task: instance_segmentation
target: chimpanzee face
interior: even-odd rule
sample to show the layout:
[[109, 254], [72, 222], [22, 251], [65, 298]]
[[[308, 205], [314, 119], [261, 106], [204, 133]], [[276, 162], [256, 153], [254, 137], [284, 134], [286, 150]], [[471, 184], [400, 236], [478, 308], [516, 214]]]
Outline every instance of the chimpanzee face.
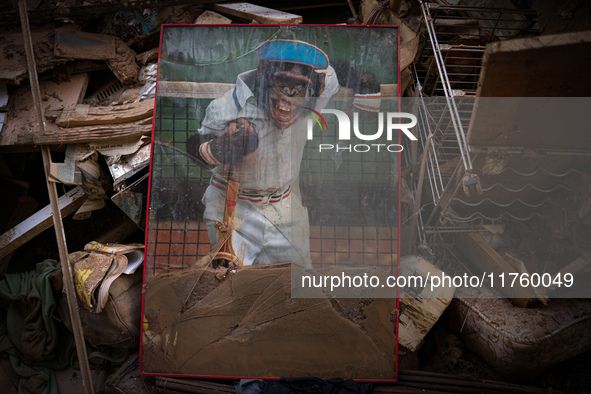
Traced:
[[312, 84], [311, 79], [304, 75], [304, 68], [298, 65], [294, 65], [284, 70], [274, 72], [271, 81], [271, 91], [269, 97], [269, 113], [276, 127], [280, 129], [285, 129], [294, 123], [296, 119], [300, 116], [302, 107], [305, 103], [307, 91]]

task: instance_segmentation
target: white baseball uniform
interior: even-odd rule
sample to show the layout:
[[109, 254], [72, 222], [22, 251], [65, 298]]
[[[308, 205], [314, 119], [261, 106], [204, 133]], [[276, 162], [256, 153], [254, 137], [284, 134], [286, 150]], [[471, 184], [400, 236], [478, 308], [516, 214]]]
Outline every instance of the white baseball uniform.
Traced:
[[[252, 90], [257, 76], [257, 70], [252, 70], [238, 75], [235, 88], [209, 104], [199, 133], [220, 136], [225, 132], [228, 123], [239, 118], [245, 118], [253, 125], [259, 141], [258, 148], [244, 157], [241, 171], [237, 177], [240, 187], [234, 220], [235, 229], [232, 235], [232, 247], [244, 265], [295, 262], [307, 267], [311, 266], [309, 246], [309, 226], [307, 209], [302, 206], [300, 196], [291, 189], [292, 183], [298, 178], [303, 152], [307, 137], [305, 115], [301, 114], [291, 126], [284, 129], [276, 128], [266, 112], [258, 107]], [[212, 156], [207, 142], [200, 146], [201, 156], [211, 164], [218, 165], [214, 168], [212, 180], [203, 197], [203, 202], [206, 207], [204, 215], [212, 248], [217, 244], [216, 220], [222, 221], [225, 207], [227, 166], [220, 163]], [[330, 66], [326, 71], [325, 88], [319, 98], [315, 98], [316, 110], [321, 109], [340, 88], [335, 72]]]

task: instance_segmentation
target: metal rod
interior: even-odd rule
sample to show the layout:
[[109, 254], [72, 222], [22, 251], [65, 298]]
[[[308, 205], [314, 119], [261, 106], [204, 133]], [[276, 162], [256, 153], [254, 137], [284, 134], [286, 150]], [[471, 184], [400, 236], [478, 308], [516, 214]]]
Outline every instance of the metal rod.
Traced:
[[457, 107], [453, 98], [452, 91], [448, 76], [445, 68], [445, 64], [436, 36], [433, 20], [428, 9], [428, 5], [421, 1], [421, 6], [425, 23], [430, 40], [433, 47], [434, 55], [438, 70], [440, 79], [444, 88], [445, 97], [450, 111], [451, 117], [459, 147], [464, 167], [469, 172], [472, 168], [472, 164], [470, 159], [468, 146], [465, 138], [465, 134], [462, 127]]
[[[416, 191], [416, 195], [415, 199], [411, 218], [412, 222], [411, 225], [411, 229], [418, 228], [418, 215], [421, 207], [422, 193], [423, 183], [426, 166], [427, 157], [429, 152], [429, 146], [432, 142], [433, 138], [433, 134], [430, 134], [427, 139], [425, 144], [425, 148], [422, 155], [417, 186]], [[416, 250], [415, 239], [416, 241], [414, 231], [411, 236], [410, 243], [412, 248], [413, 254]]]
[[[78, 305], [71, 272], [62, 220], [58, 202], [58, 197], [55, 183], [49, 181], [49, 169], [51, 160], [49, 146], [42, 146], [41, 148], [46, 181], [51, 206], [56, 237], [66, 293], [78, 358], [82, 376], [82, 383], [86, 394], [94, 393], [85, 342], [79, 315]], [[38, 131], [41, 133], [45, 132], [45, 124], [42, 113], [39, 84], [37, 74], [25, 0], [19, 0], [19, 9], [30, 82], [36, 116], [38, 124]]]

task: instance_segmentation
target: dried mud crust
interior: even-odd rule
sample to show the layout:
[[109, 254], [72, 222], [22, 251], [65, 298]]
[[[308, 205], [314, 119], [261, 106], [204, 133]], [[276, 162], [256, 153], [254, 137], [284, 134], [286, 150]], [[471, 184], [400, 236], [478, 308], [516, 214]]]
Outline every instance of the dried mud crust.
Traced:
[[106, 63], [116, 76], [124, 85], [128, 85], [130, 86], [138, 82], [139, 67], [136, 62], [136, 52], [131, 49], [119, 39], [115, 39], [115, 58], [106, 60]]
[[326, 378], [337, 376], [362, 379], [394, 379], [395, 365], [395, 300], [381, 299], [313, 299], [291, 298], [291, 275], [290, 266], [250, 267], [231, 272], [222, 280], [215, 279], [215, 270], [209, 268], [189, 269], [179, 273], [148, 278], [146, 286], [145, 317], [148, 329], [144, 334], [144, 350], [142, 366], [145, 372], [221, 376], [320, 376]]
[[[12, 28], [0, 36], [0, 46], [2, 49], [2, 68], [1, 73], [12, 74], [11, 78], [17, 84], [27, 77], [27, 61], [22, 36], [22, 30], [19, 28]], [[37, 30], [31, 32], [37, 72], [41, 73], [45, 71], [50, 70], [61, 64], [67, 63], [68, 59], [54, 57], [54, 47], [55, 33], [52, 26]]]

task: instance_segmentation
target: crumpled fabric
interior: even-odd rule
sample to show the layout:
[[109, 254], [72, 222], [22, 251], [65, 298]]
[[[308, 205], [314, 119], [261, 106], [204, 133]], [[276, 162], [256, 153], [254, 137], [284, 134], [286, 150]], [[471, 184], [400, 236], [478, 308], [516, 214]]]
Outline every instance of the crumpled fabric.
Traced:
[[237, 394], [331, 394], [368, 394], [372, 392], [374, 384], [367, 382], [356, 382], [351, 379], [346, 380], [338, 378], [325, 380], [317, 378], [283, 378], [279, 380], [270, 380], [266, 381], [260, 380], [242, 380], [235, 384]]
[[22, 377], [19, 386], [19, 393], [57, 393], [57, 384], [52, 370], [66, 368], [75, 354], [75, 348], [72, 335], [60, 335], [66, 330], [62, 327], [58, 326], [52, 317], [56, 304], [49, 279], [50, 274], [56, 270], [55, 260], [46, 260], [37, 264], [35, 270], [16, 274], [6, 274], [0, 280], [0, 298], [8, 301], [2, 311], [5, 315], [0, 324], [0, 356], [9, 357], [14, 371]]

